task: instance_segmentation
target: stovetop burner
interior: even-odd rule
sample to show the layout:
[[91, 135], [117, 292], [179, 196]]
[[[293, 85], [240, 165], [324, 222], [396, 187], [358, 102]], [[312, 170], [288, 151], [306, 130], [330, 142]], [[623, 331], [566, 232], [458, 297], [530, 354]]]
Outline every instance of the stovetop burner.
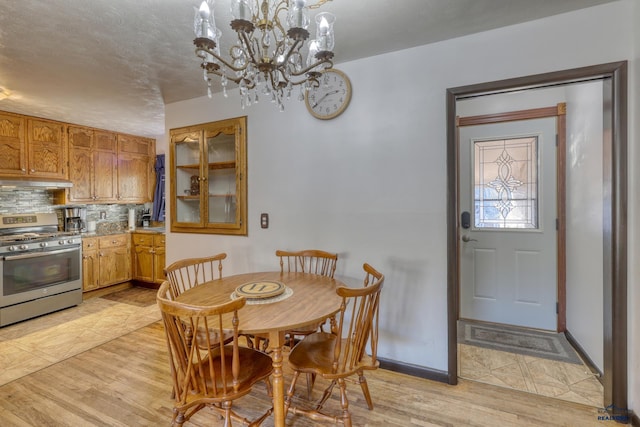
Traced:
[[57, 247], [79, 244], [80, 240], [76, 239], [67, 239], [67, 237], [74, 236], [80, 236], [79, 232], [72, 232], [58, 231], [58, 219], [56, 213], [44, 213], [42, 214], [22, 214], [0, 215], [0, 253], [46, 248], [55, 243]]
[[65, 232], [58, 232], [54, 233], [48, 232], [40, 233], [30, 232], [25, 233], [15, 234], [0, 235], [0, 245], [4, 245], [12, 243], [23, 242], [29, 242], [40, 241], [54, 238], [70, 236], [79, 235], [79, 233]]

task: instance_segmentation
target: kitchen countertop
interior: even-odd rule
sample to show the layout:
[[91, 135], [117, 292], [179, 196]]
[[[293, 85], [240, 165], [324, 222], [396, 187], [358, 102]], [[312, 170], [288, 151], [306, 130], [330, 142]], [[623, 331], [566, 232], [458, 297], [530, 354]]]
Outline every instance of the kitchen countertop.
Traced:
[[165, 227], [140, 227], [132, 231], [128, 230], [107, 230], [92, 232], [85, 232], [81, 233], [81, 237], [98, 237], [118, 234], [129, 233], [137, 233], [160, 234], [165, 234]]
[[141, 233], [142, 233], [165, 234], [165, 228], [163, 227], [140, 227], [130, 232]]

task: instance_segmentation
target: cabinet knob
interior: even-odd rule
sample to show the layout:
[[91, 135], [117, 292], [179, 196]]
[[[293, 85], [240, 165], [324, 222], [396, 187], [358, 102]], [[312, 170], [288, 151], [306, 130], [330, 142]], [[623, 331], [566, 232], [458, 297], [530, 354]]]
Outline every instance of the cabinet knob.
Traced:
[[32, 173], [35, 173], [35, 169], [30, 169], [31, 174]]

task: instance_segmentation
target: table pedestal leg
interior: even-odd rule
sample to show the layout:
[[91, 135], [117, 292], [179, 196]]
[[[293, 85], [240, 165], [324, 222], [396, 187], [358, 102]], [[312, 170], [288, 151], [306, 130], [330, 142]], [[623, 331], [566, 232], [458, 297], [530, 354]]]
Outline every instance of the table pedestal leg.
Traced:
[[269, 346], [271, 350], [272, 363], [273, 367], [272, 382], [273, 389], [274, 425], [276, 427], [285, 427], [284, 396], [285, 395], [284, 388], [283, 361], [282, 348], [284, 344], [284, 333], [276, 332], [270, 334], [269, 342]]

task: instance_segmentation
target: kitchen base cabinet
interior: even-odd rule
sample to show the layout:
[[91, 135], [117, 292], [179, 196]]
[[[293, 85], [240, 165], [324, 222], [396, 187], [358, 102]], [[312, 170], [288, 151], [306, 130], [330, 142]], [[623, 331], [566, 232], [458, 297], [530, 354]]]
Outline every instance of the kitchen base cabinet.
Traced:
[[161, 234], [139, 233], [132, 234], [133, 246], [133, 266], [132, 279], [147, 283], [161, 284], [166, 278], [164, 274], [165, 260], [165, 235]]
[[83, 291], [86, 292], [112, 285], [129, 281], [131, 278], [131, 262], [129, 240], [129, 235], [124, 233], [122, 234], [83, 238]]

